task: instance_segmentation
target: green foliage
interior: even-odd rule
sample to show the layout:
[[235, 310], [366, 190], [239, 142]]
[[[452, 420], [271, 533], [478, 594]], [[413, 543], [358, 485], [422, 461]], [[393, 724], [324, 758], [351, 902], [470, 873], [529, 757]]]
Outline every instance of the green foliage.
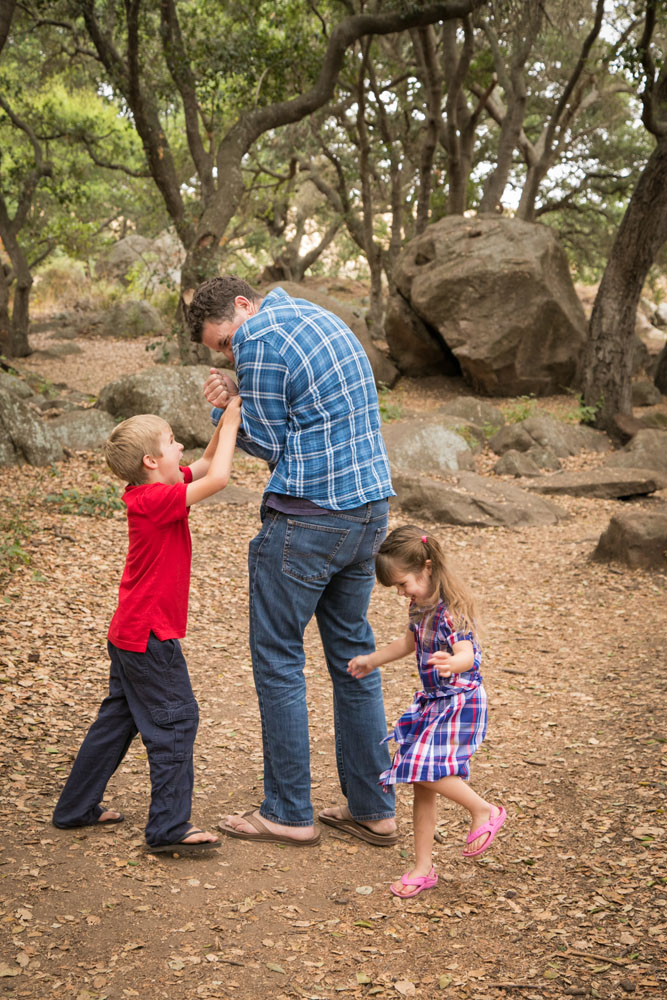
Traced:
[[124, 508], [120, 495], [119, 488], [114, 484], [95, 485], [91, 493], [83, 494], [76, 488], [64, 489], [59, 494], [48, 494], [45, 498], [47, 502], [55, 505], [60, 513], [71, 515], [110, 517], [117, 511]]
[[381, 384], [378, 393], [379, 408], [383, 422], [390, 422], [401, 418], [403, 414], [401, 403], [387, 386]]
[[533, 414], [536, 404], [535, 396], [531, 395], [524, 395], [514, 398], [504, 410], [505, 419], [509, 423], [518, 423], [524, 421]]
[[33, 527], [25, 521], [21, 514], [17, 505], [13, 504], [5, 499], [0, 510], [0, 581], [6, 579], [18, 566], [30, 564], [30, 556], [23, 547], [23, 543], [30, 535]]
[[571, 390], [566, 390], [576, 397], [576, 406], [570, 411], [566, 415], [569, 422], [594, 425], [598, 412], [602, 409], [604, 401], [602, 397], [594, 404], [586, 404], [581, 395], [571, 392]]

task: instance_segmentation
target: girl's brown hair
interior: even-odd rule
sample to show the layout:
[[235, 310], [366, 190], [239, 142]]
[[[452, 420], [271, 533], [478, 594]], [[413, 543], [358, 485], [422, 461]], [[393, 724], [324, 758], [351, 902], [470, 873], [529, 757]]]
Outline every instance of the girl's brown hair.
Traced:
[[475, 600], [467, 587], [448, 567], [444, 552], [438, 541], [415, 525], [404, 525], [390, 532], [380, 547], [375, 560], [377, 580], [384, 586], [392, 586], [401, 572], [418, 575], [425, 570], [427, 560], [431, 560], [431, 577], [433, 588], [431, 600], [433, 604], [441, 600], [446, 603], [457, 630], [469, 629], [477, 633], [477, 613]]

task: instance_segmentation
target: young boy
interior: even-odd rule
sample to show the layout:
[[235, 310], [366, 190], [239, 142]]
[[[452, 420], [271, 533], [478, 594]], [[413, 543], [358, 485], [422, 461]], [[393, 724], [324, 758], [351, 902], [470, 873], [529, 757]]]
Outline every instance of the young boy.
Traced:
[[183, 450], [165, 421], [153, 415], [134, 416], [118, 425], [104, 444], [105, 456], [111, 471], [128, 483], [123, 496], [128, 515], [129, 547], [119, 591], [119, 601], [109, 629], [107, 648], [111, 660], [109, 693], [82, 744], [52, 817], [55, 827], [66, 828], [122, 822], [123, 815], [100, 805], [107, 783], [123, 759], [135, 734], [140, 733], [148, 754], [151, 784], [151, 801], [145, 834], [149, 851], [186, 851], [220, 846], [218, 837], [189, 823], [193, 789], [193, 748], [198, 722], [198, 709], [179, 642], [186, 630], [192, 544], [188, 526], [189, 508], [225, 487], [228, 482], [240, 419], [240, 397], [234, 398], [200, 459], [184, 469], [178, 464]]

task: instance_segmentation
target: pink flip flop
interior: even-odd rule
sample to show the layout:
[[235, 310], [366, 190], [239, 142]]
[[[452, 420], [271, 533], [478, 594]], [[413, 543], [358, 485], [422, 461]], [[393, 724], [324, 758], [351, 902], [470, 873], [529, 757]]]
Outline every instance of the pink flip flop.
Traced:
[[407, 893], [401, 893], [396, 891], [391, 884], [390, 891], [399, 898], [404, 899], [411, 898], [417, 895], [423, 890], [432, 888], [436, 886], [438, 882], [438, 877], [433, 867], [427, 876], [418, 876], [411, 879], [406, 872], [401, 878], [401, 883], [405, 886], [416, 886], [413, 890]]
[[479, 856], [489, 848], [497, 833], [505, 822], [506, 818], [506, 811], [502, 806], [498, 808], [494, 806], [492, 808], [497, 810], [497, 815], [493, 816], [485, 823], [475, 830], [468, 834], [466, 841], [469, 844], [486, 833], [487, 837], [482, 846], [473, 852], [462, 851], [464, 857], [469, 858]]

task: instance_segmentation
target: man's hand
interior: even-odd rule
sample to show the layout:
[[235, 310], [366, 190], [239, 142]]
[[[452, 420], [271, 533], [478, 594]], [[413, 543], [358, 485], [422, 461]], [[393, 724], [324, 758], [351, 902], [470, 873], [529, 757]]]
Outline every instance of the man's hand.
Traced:
[[210, 404], [224, 409], [229, 403], [230, 399], [234, 396], [238, 395], [238, 387], [234, 380], [227, 374], [215, 368], [210, 368], [211, 373], [204, 383], [204, 395]]
[[356, 678], [362, 678], [377, 668], [369, 665], [370, 654], [357, 656], [350, 660], [348, 664], [347, 672]]

